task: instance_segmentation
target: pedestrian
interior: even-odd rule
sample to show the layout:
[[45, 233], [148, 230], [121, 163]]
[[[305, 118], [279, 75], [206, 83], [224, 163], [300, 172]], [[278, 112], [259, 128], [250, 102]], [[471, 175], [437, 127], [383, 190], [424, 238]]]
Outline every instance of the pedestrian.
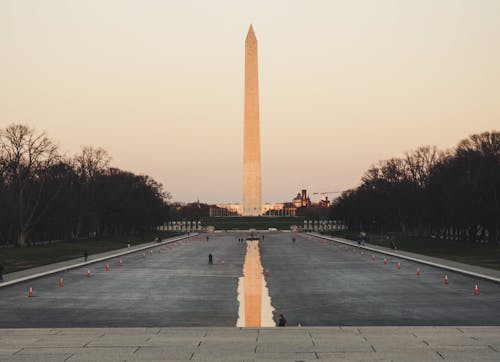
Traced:
[[209, 238], [208, 234], [206, 237], [206, 242], [208, 242]]
[[262, 241], [264, 241], [264, 235], [262, 235]]
[[2, 261], [0, 261], [0, 283], [3, 282], [3, 269], [4, 269]]
[[278, 320], [278, 326], [281, 327], [285, 327], [287, 322], [288, 321], [284, 318], [283, 314], [280, 314]]
[[292, 239], [293, 244], [294, 243], [295, 243], [296, 240], [294, 236]]
[[84, 261], [87, 262], [88, 258], [88, 253], [86, 249], [84, 252]]
[[208, 257], [208, 264], [213, 265], [213, 257], [211, 253], [210, 253]]

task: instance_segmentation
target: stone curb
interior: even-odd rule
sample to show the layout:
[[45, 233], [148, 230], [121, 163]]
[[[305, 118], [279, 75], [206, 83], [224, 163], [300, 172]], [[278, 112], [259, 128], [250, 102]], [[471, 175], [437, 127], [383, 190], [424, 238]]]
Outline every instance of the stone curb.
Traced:
[[177, 237], [167, 239], [164, 241], [151, 245], [144, 246], [109, 255], [88, 261], [70, 265], [63, 267], [58, 268], [24, 277], [0, 283], [0, 288], [7, 287], [16, 284], [50, 275], [74, 269], [93, 264], [118, 257], [154, 248], [160, 246], [172, 243], [195, 236], [199, 235], [199, 233], [193, 233], [188, 236], [187, 234]]
[[387, 251], [372, 247], [368, 246], [359, 245], [354, 242], [348, 241], [348, 239], [327, 236], [320, 234], [309, 232], [306, 234], [316, 237], [344, 244], [379, 253], [392, 256], [399, 258], [408, 260], [431, 266], [460, 273], [462, 274], [479, 278], [497, 283], [500, 283], [500, 278], [493, 277], [485, 274], [477, 273], [463, 269], [457, 268], [443, 264], [429, 261], [404, 255], [394, 252]]

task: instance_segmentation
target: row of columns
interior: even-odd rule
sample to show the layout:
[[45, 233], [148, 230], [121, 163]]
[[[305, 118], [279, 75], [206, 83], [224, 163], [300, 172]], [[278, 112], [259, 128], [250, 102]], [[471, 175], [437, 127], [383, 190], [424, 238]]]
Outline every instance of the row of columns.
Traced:
[[336, 220], [304, 220], [304, 224], [303, 229], [306, 231], [343, 231], [348, 229], [346, 224], [342, 221]]
[[201, 221], [170, 221], [166, 222], [162, 225], [158, 226], [158, 230], [163, 231], [181, 231], [185, 232], [196, 231], [202, 231], [202, 228]]

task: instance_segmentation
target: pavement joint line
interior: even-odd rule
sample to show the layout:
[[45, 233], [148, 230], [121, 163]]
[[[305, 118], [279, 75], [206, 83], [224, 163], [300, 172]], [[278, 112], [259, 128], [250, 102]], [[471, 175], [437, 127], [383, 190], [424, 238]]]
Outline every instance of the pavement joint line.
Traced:
[[74, 354], [73, 352], [70, 356], [63, 360], [66, 361], [67, 361], [74, 356]]
[[141, 347], [142, 346], [138, 346], [134, 351], [133, 354], [137, 354], [136, 353]]
[[489, 348], [495, 352], [499, 353], [498, 352], [498, 350], [497, 350], [493, 347], [490, 345], [488, 345]]
[[431, 346], [430, 345], [427, 341], [423, 340], [422, 339], [422, 343], [426, 344], [427, 346]]
[[457, 327], [456, 329], [460, 332], [464, 334], [465, 332], [464, 331]]
[[393, 252], [383, 250], [376, 248], [363, 245], [358, 245], [357, 243], [345, 241], [346, 239], [334, 237], [331, 237], [315, 233], [307, 233], [313, 236], [355, 247], [399, 258], [416, 262], [427, 265], [436, 267], [442, 269], [453, 271], [462, 274], [479, 278], [498, 283], [500, 283], [500, 278], [498, 278], [479, 273], [474, 272], [438, 263], [408, 256], [400, 254]]
[[101, 338], [106, 334], [104, 333], [100, 335], [88, 342], [84, 345], [83, 344], [83, 348], [85, 348], [90, 344], [96, 341]]
[[193, 360], [192, 359], [194, 356], [195, 352], [192, 352], [191, 356], [190, 356], [189, 360]]
[[414, 333], [410, 333], [416, 338], [418, 338], [418, 336]]
[[375, 352], [376, 353], [377, 352], [373, 345], [370, 344], [370, 346], [374, 353]]
[[39, 273], [16, 279], [0, 283], [0, 288], [6, 287], [24, 282], [59, 273], [89, 265], [97, 263], [111, 259], [121, 256], [127, 255], [146, 250], [154, 248], [159, 246], [166, 245], [195, 236], [200, 235], [197, 233], [192, 234], [188, 235], [187, 234], [167, 239], [164, 241], [151, 245], [144, 246], [128, 250], [118, 253], [79, 263], [62, 267], [44, 272]]
[[20, 348], [18, 351], [17, 351], [12, 354], [13, 355], [15, 355], [23, 350], [25, 347]]
[[314, 345], [315, 347], [315, 342], [312, 336], [311, 332], [309, 332], [309, 335], [311, 339], [313, 347]]
[[315, 351], [315, 353], [314, 351], [316, 359], [320, 360], [318, 359], [320, 359], [318, 354], [319, 353]]
[[444, 360], [446, 358], [438, 351], [435, 352]]

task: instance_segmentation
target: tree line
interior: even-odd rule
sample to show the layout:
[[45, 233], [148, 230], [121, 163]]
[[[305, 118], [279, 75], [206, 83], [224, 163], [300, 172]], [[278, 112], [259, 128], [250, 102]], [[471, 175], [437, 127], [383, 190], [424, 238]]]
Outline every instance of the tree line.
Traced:
[[361, 184], [356, 188], [345, 192], [335, 201], [330, 210], [330, 217], [345, 220], [351, 229], [385, 233], [391, 231], [430, 237], [448, 237], [462, 240], [495, 242], [500, 240], [500, 132], [493, 131], [473, 135], [459, 142], [455, 148], [447, 151], [441, 151], [432, 146], [424, 146], [406, 154], [400, 158], [393, 158], [383, 161], [372, 167], [364, 174]]
[[62, 155], [57, 146], [44, 132], [38, 132], [28, 126], [20, 124], [12, 124], [0, 130], [0, 243], [14, 243], [21, 247], [32, 242], [58, 239], [65, 240], [133, 234], [149, 230], [160, 224], [168, 217], [170, 194], [164, 191], [162, 185], [147, 175], [140, 175], [110, 167], [110, 157], [106, 151], [100, 148], [83, 147], [80, 153], [72, 157]]

